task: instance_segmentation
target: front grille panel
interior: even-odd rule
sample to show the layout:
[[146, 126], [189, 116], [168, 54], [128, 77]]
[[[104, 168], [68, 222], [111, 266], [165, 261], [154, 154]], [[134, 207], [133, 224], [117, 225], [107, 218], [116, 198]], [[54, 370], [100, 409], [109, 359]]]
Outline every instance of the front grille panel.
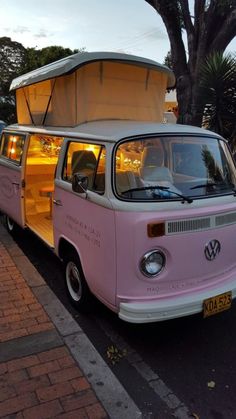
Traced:
[[202, 219], [194, 219], [182, 220], [170, 222], [166, 223], [168, 224], [167, 234], [173, 234], [177, 233], [195, 231], [204, 230], [210, 228], [210, 218], [204, 218]]
[[182, 233], [202, 231], [216, 228], [229, 225], [236, 224], [236, 212], [230, 212], [232, 213], [227, 213], [219, 215], [212, 215], [208, 217], [195, 218], [189, 219], [184, 219], [172, 221], [166, 221], [166, 235], [178, 234]]
[[236, 212], [232, 213], [231, 213], [220, 215], [215, 217], [216, 219], [216, 227], [219, 226], [228, 225], [236, 223]]

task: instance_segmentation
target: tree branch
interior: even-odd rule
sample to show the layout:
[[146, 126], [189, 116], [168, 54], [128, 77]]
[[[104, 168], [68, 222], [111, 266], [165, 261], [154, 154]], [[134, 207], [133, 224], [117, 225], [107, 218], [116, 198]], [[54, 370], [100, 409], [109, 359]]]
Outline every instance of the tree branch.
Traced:
[[205, 13], [205, 4], [206, 0], [195, 0], [194, 9], [194, 24], [195, 32], [196, 42], [198, 42], [199, 36], [200, 31], [204, 21]]
[[190, 36], [192, 38], [194, 35], [194, 27], [192, 23], [188, 2], [188, 0], [180, 0], [181, 10], [182, 11], [185, 28], [189, 39]]
[[196, 58], [196, 42], [195, 29], [194, 27], [191, 19], [189, 7], [188, 0], [180, 0], [180, 4], [183, 18], [184, 24], [186, 30], [189, 56], [189, 65], [191, 69], [192, 70], [194, 66]]
[[217, 0], [211, 0], [207, 11], [206, 14], [207, 17], [206, 18], [207, 23], [211, 24], [210, 23], [212, 20], [215, 14], [216, 10], [217, 4], [216, 5]]
[[157, 12], [158, 14], [160, 10], [160, 8], [159, 1], [157, 0], [144, 0], [151, 5]]
[[211, 46], [211, 49], [217, 51], [224, 51], [225, 49], [231, 41], [236, 35], [236, 7], [235, 5], [233, 12], [232, 10], [221, 24], [220, 28], [218, 32], [213, 39]]
[[194, 9], [194, 13], [195, 17], [198, 16], [200, 16], [205, 10], [205, 6], [206, 0], [195, 0]]
[[148, 3], [154, 8], [161, 17], [163, 21], [167, 31], [171, 47], [171, 53], [174, 71], [177, 78], [178, 78], [180, 74], [188, 72], [186, 54], [180, 25], [179, 16], [177, 12], [178, 4], [178, 0], [144, 0]]

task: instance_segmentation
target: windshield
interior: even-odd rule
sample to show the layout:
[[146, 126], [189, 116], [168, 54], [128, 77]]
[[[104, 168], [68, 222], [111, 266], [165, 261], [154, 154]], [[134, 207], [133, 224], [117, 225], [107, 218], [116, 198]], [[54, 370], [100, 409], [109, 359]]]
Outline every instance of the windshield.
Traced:
[[235, 169], [228, 147], [224, 141], [208, 137], [172, 136], [170, 137], [160, 137], [131, 140], [122, 143], [117, 147], [115, 157], [115, 191], [122, 199], [135, 200], [175, 200], [177, 199], [191, 203], [194, 197], [206, 197], [233, 193], [236, 186]]

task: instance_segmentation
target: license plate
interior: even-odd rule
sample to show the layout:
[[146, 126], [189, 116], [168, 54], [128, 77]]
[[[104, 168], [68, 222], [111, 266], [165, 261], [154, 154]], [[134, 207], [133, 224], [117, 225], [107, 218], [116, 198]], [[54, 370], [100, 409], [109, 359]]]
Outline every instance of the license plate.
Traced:
[[207, 299], [203, 301], [203, 314], [204, 318], [219, 313], [228, 309], [231, 307], [232, 299], [232, 292], [230, 291]]

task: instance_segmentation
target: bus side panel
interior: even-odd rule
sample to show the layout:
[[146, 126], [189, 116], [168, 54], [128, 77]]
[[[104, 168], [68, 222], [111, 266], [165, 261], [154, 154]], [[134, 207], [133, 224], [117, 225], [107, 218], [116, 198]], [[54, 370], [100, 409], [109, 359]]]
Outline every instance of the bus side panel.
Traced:
[[24, 223], [23, 218], [23, 210], [22, 212], [23, 205], [22, 177], [21, 170], [23, 169], [19, 166], [15, 166], [14, 164], [6, 162], [0, 158], [0, 210], [11, 218], [21, 226], [23, 227]]
[[71, 191], [66, 190], [56, 186], [54, 196], [54, 201], [60, 202], [60, 205], [54, 205], [53, 211], [54, 225], [54, 233], [55, 249], [58, 249], [60, 238], [64, 238], [73, 244], [79, 254], [84, 274], [91, 291], [102, 301], [115, 311], [116, 282], [116, 246], [114, 216], [114, 211], [91, 201], [91, 199], [85, 199]]

